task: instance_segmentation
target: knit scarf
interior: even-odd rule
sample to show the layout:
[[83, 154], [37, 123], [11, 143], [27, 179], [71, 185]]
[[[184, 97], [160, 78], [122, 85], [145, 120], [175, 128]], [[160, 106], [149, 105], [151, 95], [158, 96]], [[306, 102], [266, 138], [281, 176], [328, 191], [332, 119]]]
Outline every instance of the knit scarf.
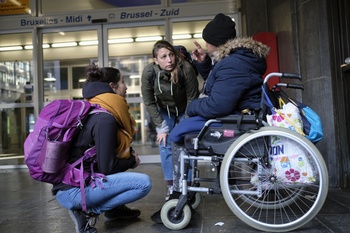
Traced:
[[117, 157], [122, 159], [126, 159], [130, 157], [130, 145], [132, 141], [132, 135], [134, 134], [136, 127], [136, 122], [130, 114], [129, 110], [129, 106], [126, 101], [122, 96], [115, 94], [109, 93], [105, 93], [96, 96], [88, 100], [90, 103], [99, 105], [110, 113], [114, 116], [117, 122], [119, 127], [117, 131], [117, 146], [116, 153]]

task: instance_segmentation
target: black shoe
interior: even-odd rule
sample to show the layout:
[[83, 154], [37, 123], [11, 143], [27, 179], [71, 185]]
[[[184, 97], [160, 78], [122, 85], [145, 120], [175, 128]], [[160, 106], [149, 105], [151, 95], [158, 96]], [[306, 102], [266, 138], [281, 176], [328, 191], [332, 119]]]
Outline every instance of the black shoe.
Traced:
[[76, 231], [78, 233], [97, 233], [97, 229], [94, 226], [96, 223], [98, 216], [99, 215], [92, 214], [88, 214], [80, 210], [69, 210], [69, 213], [75, 225]]
[[161, 209], [159, 210], [152, 215], [151, 218], [152, 221], [158, 224], [162, 224], [161, 215]]
[[106, 221], [112, 221], [120, 219], [128, 219], [137, 218], [141, 213], [141, 211], [140, 210], [132, 209], [129, 208], [124, 205], [120, 206], [119, 206], [111, 210], [105, 212], [105, 217]]
[[[161, 209], [160, 209], [151, 216], [151, 220], [156, 223], [160, 224], [162, 223], [161, 216], [160, 217], [161, 213]], [[182, 193], [181, 192], [173, 191], [169, 196], [168, 200], [166, 201], [174, 199], [179, 199], [179, 197], [180, 197]]]
[[172, 191], [172, 193], [170, 195], [168, 200], [175, 199], [179, 199], [182, 194], [181, 192], [176, 191]]

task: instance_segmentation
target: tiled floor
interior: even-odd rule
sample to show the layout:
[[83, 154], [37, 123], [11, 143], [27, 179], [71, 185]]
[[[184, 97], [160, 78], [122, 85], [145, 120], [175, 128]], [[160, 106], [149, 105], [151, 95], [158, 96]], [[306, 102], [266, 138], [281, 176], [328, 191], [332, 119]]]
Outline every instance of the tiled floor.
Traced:
[[[59, 206], [55, 199], [50, 193], [51, 185], [38, 182], [31, 179], [26, 169], [0, 169], [0, 233], [66, 233], [74, 232], [74, 227], [66, 209]], [[160, 164], [156, 163], [141, 164], [135, 171], [145, 173], [151, 176], [153, 184], [153, 188], [148, 196], [127, 206], [140, 209], [142, 213], [139, 218], [132, 220], [127, 220], [111, 222], [105, 222], [103, 216], [101, 216], [96, 226], [99, 232], [110, 233], [114, 232], [133, 233], [139, 232], [148, 233], [173, 232], [161, 224], [156, 224], [151, 221], [150, 216], [161, 207], [164, 202], [164, 198], [166, 191], [162, 175]], [[193, 233], [234, 232], [244, 233], [247, 232], [258, 232], [250, 227], [237, 218], [228, 208], [222, 196], [218, 194], [211, 195], [207, 194], [202, 194], [202, 200], [200, 206], [194, 211], [190, 224], [184, 229], [175, 232]], [[331, 189], [326, 202], [319, 214], [311, 221], [294, 232], [334, 232], [336, 233], [349, 232], [350, 226], [350, 190]], [[207, 172], [211, 172], [209, 168], [204, 167]], [[217, 225], [217, 223], [223, 223], [223, 225]]]

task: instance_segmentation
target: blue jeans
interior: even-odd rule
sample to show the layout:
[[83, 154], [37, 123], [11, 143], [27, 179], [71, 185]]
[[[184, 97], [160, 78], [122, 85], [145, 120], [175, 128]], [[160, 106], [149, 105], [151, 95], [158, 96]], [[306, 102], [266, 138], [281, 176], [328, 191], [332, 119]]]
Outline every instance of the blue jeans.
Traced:
[[[173, 173], [172, 152], [172, 141], [171, 141], [168, 136], [166, 140], [166, 145], [164, 148], [164, 144], [162, 141], [159, 146], [161, 163], [162, 168], [165, 180], [168, 181], [172, 181], [173, 179]], [[164, 121], [165, 120], [166, 121], [169, 128], [169, 132], [172, 132], [171, 131], [177, 123], [184, 119], [184, 114], [177, 116], [174, 114], [170, 114], [170, 119], [167, 111], [164, 111], [160, 110], [160, 113]]]
[[[90, 185], [85, 187], [87, 211], [97, 214], [110, 210], [118, 206], [133, 202], [146, 196], [150, 191], [152, 184], [149, 176], [144, 174], [132, 172], [122, 172], [106, 176], [107, 181], [102, 183], [103, 187], [102, 189], [97, 185], [93, 189]], [[68, 190], [58, 191], [56, 195], [56, 200], [64, 207], [68, 209], [82, 209], [82, 205], [81, 192], [79, 187], [75, 187]]]

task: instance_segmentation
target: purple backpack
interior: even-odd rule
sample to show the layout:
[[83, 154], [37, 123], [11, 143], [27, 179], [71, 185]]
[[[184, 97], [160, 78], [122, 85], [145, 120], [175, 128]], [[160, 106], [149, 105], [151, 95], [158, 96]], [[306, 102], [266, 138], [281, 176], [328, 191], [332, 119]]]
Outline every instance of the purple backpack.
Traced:
[[[85, 100], [54, 100], [42, 109], [35, 123], [33, 131], [29, 134], [24, 143], [24, 160], [29, 169], [31, 177], [36, 180], [53, 184], [63, 183], [81, 188], [83, 210], [86, 210], [86, 206], [84, 190], [84, 185], [90, 182], [90, 185], [95, 186], [94, 182], [95, 178], [105, 179], [104, 175], [100, 173], [93, 173], [94, 162], [91, 163], [91, 173], [84, 171], [83, 166], [84, 161], [96, 155], [96, 148], [92, 147], [85, 151], [82, 157], [72, 164], [67, 163], [68, 151], [74, 137], [83, 126], [84, 121], [88, 115], [100, 112], [108, 112], [98, 105], [93, 105], [89, 102]], [[100, 182], [97, 183], [102, 186]], [[79, 165], [79, 168], [75, 168]]]

